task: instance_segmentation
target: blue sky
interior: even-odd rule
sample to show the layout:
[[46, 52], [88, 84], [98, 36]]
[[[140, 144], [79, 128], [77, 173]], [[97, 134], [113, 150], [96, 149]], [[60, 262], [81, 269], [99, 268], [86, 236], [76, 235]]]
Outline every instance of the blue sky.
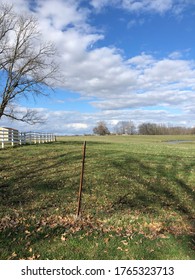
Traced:
[[56, 59], [61, 69], [62, 81], [48, 97], [41, 97], [35, 101], [32, 97], [27, 100], [21, 98], [16, 105], [21, 112], [25, 107], [36, 108], [47, 121], [43, 124], [31, 126], [17, 122], [11, 123], [5, 118], [0, 121], [0, 126], [11, 126], [21, 130], [50, 131], [60, 134], [77, 134], [90, 133], [98, 121], [105, 121], [111, 130], [120, 120], [131, 120], [137, 125], [143, 122], [163, 123], [173, 125], [195, 126], [195, 0], [75, 0], [36, 0], [32, 1], [16, 0], [13, 5], [18, 12], [32, 13], [39, 19], [39, 26], [45, 40], [50, 40], [56, 45], [59, 55]]

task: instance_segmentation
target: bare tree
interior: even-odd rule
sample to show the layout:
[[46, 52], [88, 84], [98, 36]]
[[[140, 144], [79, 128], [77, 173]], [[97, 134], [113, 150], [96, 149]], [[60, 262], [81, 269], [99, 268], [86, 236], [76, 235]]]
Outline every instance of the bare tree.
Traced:
[[138, 128], [139, 130], [139, 134], [146, 135], [156, 135], [157, 133], [156, 134], [157, 130], [157, 125], [154, 123], [144, 123], [140, 124]]
[[116, 133], [119, 134], [126, 134], [130, 135], [135, 134], [135, 126], [133, 122], [131, 121], [119, 121], [116, 126], [115, 129]]
[[105, 122], [101, 121], [102, 122], [98, 122], [96, 127], [93, 128], [94, 135], [95, 134], [97, 134], [102, 136], [105, 135], [109, 135], [110, 133], [109, 129], [107, 127]]
[[18, 103], [19, 98], [24, 97], [28, 98], [29, 94], [36, 96], [40, 94], [45, 94], [45, 87], [53, 88], [53, 83], [57, 76], [58, 67], [54, 61], [54, 57], [56, 53], [54, 46], [48, 42], [43, 42], [41, 38], [41, 34], [38, 29], [38, 23], [36, 19], [29, 15], [21, 15], [16, 13], [11, 5], [0, 4], [0, 120], [3, 115], [4, 116], [32, 124], [40, 121], [36, 111], [28, 109], [23, 115], [17, 113], [16, 100]]

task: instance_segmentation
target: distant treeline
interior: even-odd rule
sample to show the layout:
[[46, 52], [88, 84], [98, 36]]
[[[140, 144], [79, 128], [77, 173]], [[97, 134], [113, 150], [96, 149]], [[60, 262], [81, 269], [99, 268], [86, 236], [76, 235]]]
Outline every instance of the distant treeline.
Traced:
[[117, 123], [113, 129], [113, 132], [110, 132], [105, 122], [98, 122], [96, 127], [93, 128], [93, 130], [94, 134], [101, 135], [115, 134], [120, 135], [132, 135], [136, 134], [143, 135], [180, 135], [195, 134], [195, 127], [190, 128], [181, 126], [172, 126], [164, 124], [159, 124], [147, 122], [141, 124], [136, 127], [136, 126], [133, 121], [121, 121]]
[[142, 124], [138, 126], [138, 134], [145, 135], [182, 135], [191, 134], [195, 134], [195, 127], [191, 128], [184, 127], [180, 126], [168, 126], [164, 124], [148, 123], [142, 123]]

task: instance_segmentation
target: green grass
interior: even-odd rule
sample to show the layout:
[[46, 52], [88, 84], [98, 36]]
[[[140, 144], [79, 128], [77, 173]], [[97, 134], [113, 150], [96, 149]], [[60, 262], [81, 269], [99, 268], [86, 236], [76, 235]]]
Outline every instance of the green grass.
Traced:
[[[0, 151], [0, 259], [187, 259], [195, 259], [195, 141], [195, 136], [114, 136], [98, 137], [94, 136], [78, 137], [59, 137], [55, 143], [8, 148]], [[82, 203], [82, 215], [80, 220], [75, 219], [77, 204], [82, 155], [82, 144], [85, 139], [87, 143], [86, 157]], [[192, 142], [169, 144], [168, 140], [192, 140]]]

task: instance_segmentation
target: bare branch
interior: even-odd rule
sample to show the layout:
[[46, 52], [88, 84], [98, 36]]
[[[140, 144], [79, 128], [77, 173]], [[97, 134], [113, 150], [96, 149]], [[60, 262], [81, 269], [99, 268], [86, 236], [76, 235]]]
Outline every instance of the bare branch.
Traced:
[[4, 116], [12, 119], [13, 120], [19, 121], [27, 123], [31, 125], [40, 124], [42, 124], [46, 122], [46, 119], [37, 111], [33, 109], [28, 109], [24, 112], [20, 112], [22, 111], [15, 109], [17, 108], [8, 108], [10, 109], [9, 112], [4, 112]]

